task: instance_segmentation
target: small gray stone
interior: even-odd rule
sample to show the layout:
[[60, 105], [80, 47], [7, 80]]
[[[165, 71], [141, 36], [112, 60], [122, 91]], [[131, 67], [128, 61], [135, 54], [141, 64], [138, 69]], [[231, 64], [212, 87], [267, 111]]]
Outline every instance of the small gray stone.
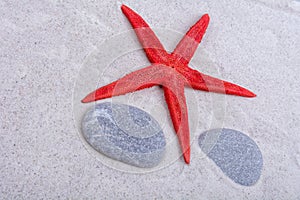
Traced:
[[97, 105], [87, 112], [84, 117], [82, 123], [82, 128], [83, 134], [88, 143], [95, 149], [109, 157], [138, 167], [143, 167], [143, 168], [156, 166], [161, 160], [164, 154], [166, 144], [163, 132], [157, 121], [150, 115], [144, 111], [135, 107], [122, 104], [102, 103]]
[[230, 129], [215, 129], [202, 133], [199, 138], [199, 143], [200, 147], [205, 154], [216, 163], [217, 166], [230, 178], [235, 182], [246, 186], [250, 186], [255, 184], [259, 179], [261, 172], [263, 164], [263, 160], [262, 155], [258, 147], [254, 141], [246, 135], [238, 131]]

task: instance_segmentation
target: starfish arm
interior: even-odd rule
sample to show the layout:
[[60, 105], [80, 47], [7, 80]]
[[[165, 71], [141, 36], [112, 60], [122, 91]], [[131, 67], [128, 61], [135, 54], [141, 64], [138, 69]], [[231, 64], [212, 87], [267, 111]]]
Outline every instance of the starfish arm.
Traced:
[[185, 65], [189, 63], [195, 52], [204, 35], [209, 23], [209, 15], [205, 14], [193, 25], [178, 44], [172, 54], [173, 57], [178, 61], [185, 64]]
[[121, 6], [122, 11], [129, 21], [134, 29], [135, 32], [146, 54], [146, 55], [151, 63], [164, 63], [165, 59], [168, 55], [168, 54], [153, 31], [151, 29], [147, 23], [143, 20], [141, 16], [125, 5]]
[[185, 97], [184, 94], [184, 84], [181, 85], [183, 86], [179, 87], [177, 86], [174, 90], [174, 87], [171, 89], [167, 87], [163, 87], [164, 89], [164, 93], [165, 97], [168, 107], [173, 124], [175, 130], [179, 141], [180, 146], [182, 150], [184, 159], [187, 164], [191, 163], [190, 162], [190, 136], [188, 120], [188, 114]]
[[164, 68], [162, 68], [158, 65], [153, 65], [142, 69], [138, 70], [127, 75], [120, 79], [98, 89], [92, 92], [85, 97], [82, 101], [84, 103], [95, 101], [103, 99], [112, 97], [113, 96], [117, 96], [132, 92], [143, 89], [151, 87], [160, 84], [164, 73], [165, 73]]
[[256, 95], [252, 92], [242, 87], [232, 83], [215, 78], [204, 74], [190, 68], [187, 68], [185, 72], [182, 73], [185, 77], [187, 81], [186, 86], [191, 87], [194, 89], [206, 91], [226, 94], [239, 96], [248, 97], [255, 97]]

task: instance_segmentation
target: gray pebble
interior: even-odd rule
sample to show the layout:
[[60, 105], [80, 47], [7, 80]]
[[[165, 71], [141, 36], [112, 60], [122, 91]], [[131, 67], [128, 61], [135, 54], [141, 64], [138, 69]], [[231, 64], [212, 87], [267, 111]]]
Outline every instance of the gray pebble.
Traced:
[[85, 114], [82, 123], [82, 129], [84, 137], [93, 148], [109, 157], [134, 166], [146, 168], [156, 166], [161, 160], [164, 154], [166, 144], [163, 132], [157, 121], [150, 115], [144, 111], [135, 107], [122, 104], [102, 103], [96, 105]]
[[230, 129], [215, 129], [202, 133], [199, 138], [199, 143], [200, 147], [205, 154], [216, 163], [217, 166], [230, 178], [235, 182], [245, 186], [249, 186], [253, 185], [258, 181], [260, 177], [263, 164], [263, 160], [262, 155], [258, 147], [254, 141], [246, 135], [238, 131]]

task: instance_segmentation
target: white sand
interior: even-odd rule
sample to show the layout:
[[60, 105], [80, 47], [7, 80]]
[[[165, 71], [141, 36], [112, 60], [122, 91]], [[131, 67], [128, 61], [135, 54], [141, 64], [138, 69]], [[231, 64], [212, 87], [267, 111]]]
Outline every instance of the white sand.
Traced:
[[[73, 198], [77, 199], [92, 198], [140, 199], [145, 196], [149, 199], [261, 199], [300, 199], [300, 138], [299, 134], [300, 122], [300, 78], [300, 2], [295, 0], [225, 1], [166, 1], [141, 2], [137, 1], [100, 1], [92, 3], [68, 2], [58, 0], [45, 2], [39, 1], [24, 3], [20, 1], [13, 3], [0, 2], [0, 22], [1, 109], [0, 160], [0, 199]], [[96, 79], [98, 73], [86, 72], [83, 64], [91, 53], [106, 39], [130, 29], [130, 25], [119, 9], [122, 2], [137, 11], [153, 27], [167, 29], [183, 34], [202, 14], [207, 13], [211, 16], [211, 22], [203, 41], [192, 61], [194, 68], [209, 74], [244, 86], [257, 94], [256, 98], [250, 99], [186, 90], [190, 115], [191, 128], [194, 140], [205, 130], [224, 127], [242, 131], [256, 141], [262, 152], [264, 160], [262, 175], [258, 183], [251, 187], [241, 186], [228, 179], [214, 163], [204, 156], [196, 142], [192, 144], [191, 165], [185, 165], [182, 158], [176, 159], [180, 152], [161, 91], [157, 87], [122, 97], [126, 102], [139, 107], [151, 113], [164, 127], [166, 136], [170, 143], [163, 168], [150, 173], [142, 170], [137, 174], [128, 173], [133, 169], [105, 158], [95, 156], [79, 136], [77, 127], [82, 113], [89, 105], [80, 105], [79, 101], [94, 85], [95, 81], [102, 85], [148, 63], [142, 51], [138, 51], [116, 58], [109, 67], [100, 65], [100, 71], [104, 72], [105, 77]], [[170, 50], [175, 47], [181, 36], [177, 34], [168, 38], [159, 34], [164, 45]], [[84, 78], [79, 86], [75, 84], [84, 72], [94, 75], [90, 81]], [[135, 40], [135, 35], [130, 32], [128, 41]], [[131, 43], [136, 50], [141, 47], [136, 43]], [[110, 161], [115, 168], [106, 166]]]

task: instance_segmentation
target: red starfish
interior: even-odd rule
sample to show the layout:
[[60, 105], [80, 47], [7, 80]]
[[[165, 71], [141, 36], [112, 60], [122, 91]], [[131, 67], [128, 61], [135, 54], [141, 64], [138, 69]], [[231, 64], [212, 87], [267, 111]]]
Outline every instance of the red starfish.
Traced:
[[82, 101], [83, 103], [95, 101], [114, 96], [121, 95], [157, 85], [162, 86], [172, 121], [179, 140], [185, 162], [188, 164], [190, 161], [190, 138], [188, 120], [188, 114], [184, 92], [184, 86], [199, 90], [214, 92], [247, 97], [255, 97], [256, 95], [250, 91], [237, 85], [208, 76], [190, 68], [188, 64], [197, 48], [207, 28], [209, 22], [209, 18], [208, 14], [203, 15], [200, 20], [195, 23], [186, 34], [176, 47], [172, 53], [168, 53], [164, 48], [154, 33], [145, 21], [136, 13], [127, 6], [122, 5], [121, 9], [130, 22], [148, 58], [152, 65], [129, 74], [118, 80], [96, 90], [85, 97]]

